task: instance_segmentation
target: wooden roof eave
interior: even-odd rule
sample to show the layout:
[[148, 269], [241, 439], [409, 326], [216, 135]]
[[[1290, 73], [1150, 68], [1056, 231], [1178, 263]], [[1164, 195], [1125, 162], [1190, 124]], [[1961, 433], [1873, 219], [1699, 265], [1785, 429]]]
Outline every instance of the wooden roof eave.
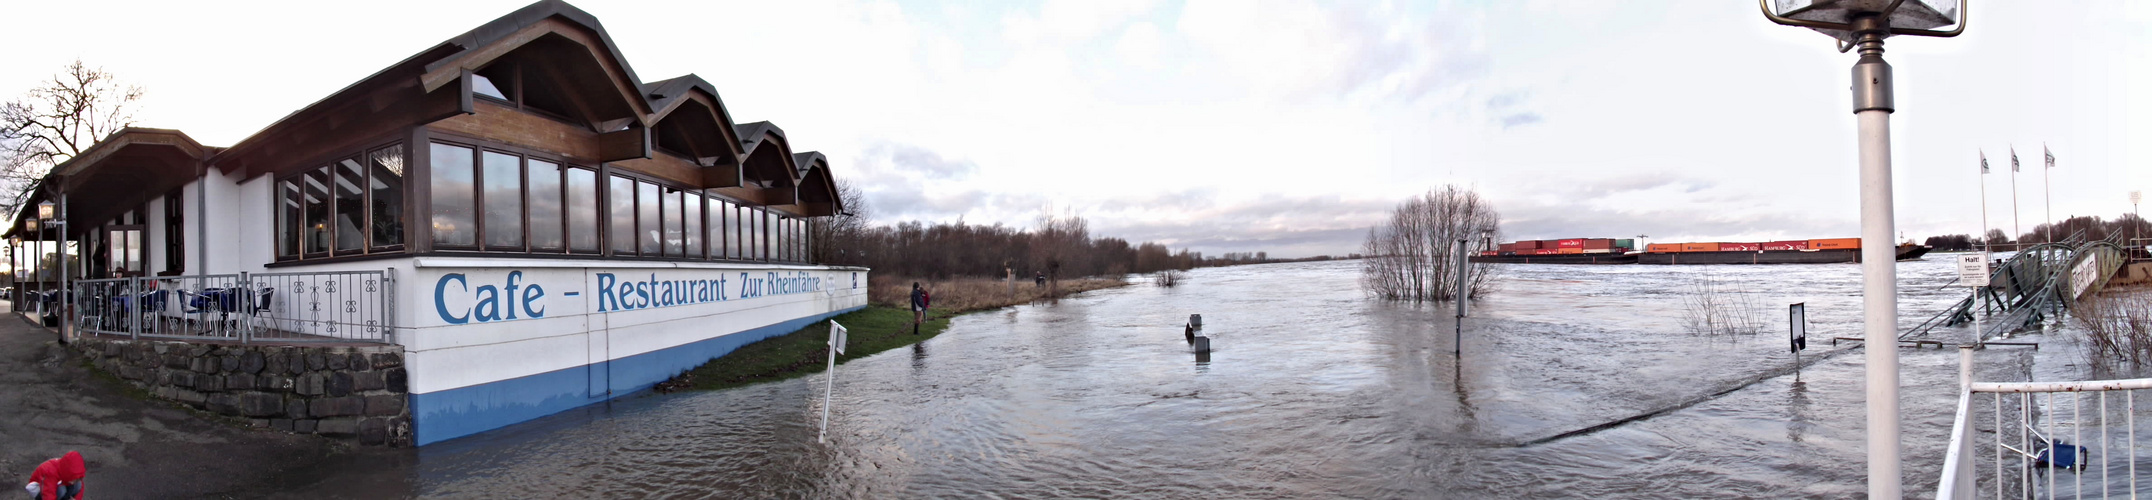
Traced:
[[547, 17], [522, 27], [507, 35], [487, 41], [481, 46], [468, 48], [427, 65], [419, 78], [421, 88], [429, 93], [458, 80], [467, 71], [475, 71], [547, 35], [558, 35], [581, 46], [605, 70], [617, 97], [632, 110], [637, 126], [650, 126], [653, 108], [643, 95], [626, 62], [619, 58], [608, 37], [586, 26], [581, 27], [557, 17]]

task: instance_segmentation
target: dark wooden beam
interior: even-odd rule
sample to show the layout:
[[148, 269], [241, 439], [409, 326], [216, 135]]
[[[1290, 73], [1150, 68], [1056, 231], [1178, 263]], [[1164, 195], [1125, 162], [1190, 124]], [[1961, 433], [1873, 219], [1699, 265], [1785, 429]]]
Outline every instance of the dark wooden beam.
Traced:
[[651, 130], [646, 127], [633, 127], [623, 130], [598, 134], [599, 161], [606, 162], [634, 159], [647, 159], [652, 158]]

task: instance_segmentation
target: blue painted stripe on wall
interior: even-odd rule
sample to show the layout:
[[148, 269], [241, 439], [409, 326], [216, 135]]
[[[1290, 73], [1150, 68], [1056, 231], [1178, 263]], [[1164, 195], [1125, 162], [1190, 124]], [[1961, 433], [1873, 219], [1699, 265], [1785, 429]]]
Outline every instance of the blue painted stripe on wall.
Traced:
[[[819, 321], [864, 308], [860, 306], [793, 320], [651, 352], [591, 364], [489, 383], [410, 396], [416, 442], [421, 446], [503, 427], [582, 406], [642, 391], [680, 372], [694, 368], [747, 344], [794, 331]], [[589, 397], [590, 374], [591, 370], [609, 370], [610, 397]]]

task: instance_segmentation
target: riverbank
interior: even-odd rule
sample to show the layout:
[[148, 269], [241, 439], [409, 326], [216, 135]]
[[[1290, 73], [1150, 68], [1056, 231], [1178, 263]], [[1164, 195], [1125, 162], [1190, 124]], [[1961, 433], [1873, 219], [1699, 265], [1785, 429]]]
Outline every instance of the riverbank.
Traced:
[[189, 498], [233, 496], [233, 492], [250, 490], [287, 472], [348, 451], [348, 447], [322, 438], [247, 427], [240, 421], [193, 411], [169, 402], [156, 400], [109, 375], [90, 368], [80, 355], [55, 343], [53, 332], [12, 317], [0, 317], [0, 444], [0, 476], [23, 478], [42, 461], [72, 450], [80, 451], [87, 461], [87, 493], [116, 498]]
[[[1020, 283], [1012, 293], [1007, 281], [980, 279], [920, 281], [933, 297], [928, 320], [914, 332], [908, 304], [911, 281], [904, 278], [870, 279], [869, 307], [831, 319], [845, 326], [850, 340], [845, 353], [837, 357], [838, 363], [921, 342], [945, 331], [954, 316], [1076, 294], [1087, 291], [1124, 286], [1129, 282], [1119, 279], [1091, 278], [1061, 281], [1058, 287]], [[828, 365], [828, 322], [821, 322], [786, 334], [752, 343], [658, 385], [660, 391], [724, 389], [822, 372]]]

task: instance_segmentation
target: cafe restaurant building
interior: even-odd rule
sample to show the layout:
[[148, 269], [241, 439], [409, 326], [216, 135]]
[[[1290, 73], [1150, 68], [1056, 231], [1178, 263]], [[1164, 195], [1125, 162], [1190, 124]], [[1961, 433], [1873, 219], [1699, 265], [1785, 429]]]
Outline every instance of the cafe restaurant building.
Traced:
[[[713, 86], [693, 74], [645, 82], [594, 17], [564, 2], [545, 0], [523, 8], [416, 54], [305, 107], [228, 147], [204, 146], [176, 129], [125, 128], [54, 168], [7, 233], [17, 263], [54, 260], [55, 243], [64, 241], [75, 269], [64, 294], [35, 292], [59, 288], [56, 276], [20, 284], [19, 310], [30, 316], [66, 316], [76, 334], [244, 344], [351, 344], [387, 346], [403, 356], [412, 440], [422, 446], [640, 391], [746, 344], [865, 306], [866, 269], [815, 264], [814, 223], [843, 210], [825, 156], [795, 149], [784, 130], [769, 122], [737, 123]], [[35, 206], [46, 203], [54, 214], [42, 219]]]

